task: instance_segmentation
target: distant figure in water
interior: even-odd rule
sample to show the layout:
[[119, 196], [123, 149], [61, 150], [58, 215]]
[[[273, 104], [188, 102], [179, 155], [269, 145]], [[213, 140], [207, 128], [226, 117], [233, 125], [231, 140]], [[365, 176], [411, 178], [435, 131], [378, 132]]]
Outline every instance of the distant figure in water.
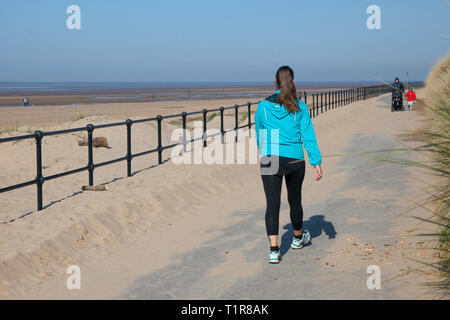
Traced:
[[23, 101], [24, 105], [24, 107], [28, 107], [29, 105], [29, 100], [26, 96]]
[[266, 197], [266, 211], [265, 215], [266, 229], [270, 247], [269, 256], [269, 263], [279, 263], [281, 258], [278, 243], [280, 202], [283, 178], [285, 180], [290, 211], [290, 216], [294, 234], [291, 245], [291, 249], [300, 249], [312, 240], [309, 231], [303, 228], [303, 213], [301, 193], [306, 167], [303, 147], [307, 151], [309, 164], [314, 168], [316, 181], [322, 179], [322, 157], [318, 147], [313, 125], [310, 118], [307, 105], [297, 98], [297, 92], [294, 82], [294, 72], [289, 66], [283, 66], [277, 70], [274, 81], [278, 90], [270, 96], [259, 102], [255, 116], [255, 126], [257, 143], [260, 154], [260, 167], [263, 186]]

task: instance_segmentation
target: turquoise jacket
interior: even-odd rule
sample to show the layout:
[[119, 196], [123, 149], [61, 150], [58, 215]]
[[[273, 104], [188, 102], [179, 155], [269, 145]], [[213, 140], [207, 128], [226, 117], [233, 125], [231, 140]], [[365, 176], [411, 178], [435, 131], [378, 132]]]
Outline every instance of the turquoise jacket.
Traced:
[[305, 159], [302, 144], [303, 144], [308, 154], [309, 163], [313, 166], [321, 164], [322, 158], [318, 146], [312, 122], [310, 118], [309, 111], [306, 104], [298, 99], [300, 110], [295, 112], [289, 112], [284, 106], [279, 104], [277, 99], [280, 89], [271, 96], [259, 102], [255, 116], [255, 126], [258, 149], [261, 157], [268, 155], [277, 155], [297, 159]]

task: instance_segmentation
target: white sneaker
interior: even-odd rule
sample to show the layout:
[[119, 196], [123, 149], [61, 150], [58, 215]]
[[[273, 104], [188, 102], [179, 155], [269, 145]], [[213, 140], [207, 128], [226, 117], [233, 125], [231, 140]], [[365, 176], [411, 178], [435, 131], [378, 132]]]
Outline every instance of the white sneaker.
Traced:
[[303, 248], [304, 246], [310, 242], [311, 238], [309, 231], [305, 229], [302, 233], [302, 238], [300, 239], [298, 239], [294, 236], [293, 240], [291, 244], [291, 248], [294, 249], [294, 250]]
[[269, 258], [269, 263], [276, 264], [278, 264], [280, 261], [280, 252], [278, 251], [270, 251]]

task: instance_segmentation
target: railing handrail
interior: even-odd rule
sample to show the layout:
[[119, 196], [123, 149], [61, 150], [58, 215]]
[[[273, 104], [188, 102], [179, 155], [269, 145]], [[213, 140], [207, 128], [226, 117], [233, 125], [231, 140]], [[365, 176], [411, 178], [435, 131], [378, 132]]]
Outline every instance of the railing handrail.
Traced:
[[[236, 142], [238, 138], [238, 130], [246, 127], [250, 128], [255, 124], [251, 120], [251, 107], [260, 101], [233, 105], [233, 106], [202, 110], [169, 115], [158, 115], [154, 117], [134, 120], [130, 119], [120, 122], [95, 125], [89, 124], [84, 127], [52, 131], [36, 131], [32, 134], [4, 138], [0, 138], [0, 143], [31, 139], [36, 139], [36, 178], [28, 181], [6, 187], [0, 188], [0, 194], [34, 184], [37, 185], [37, 210], [43, 210], [43, 191], [42, 187], [44, 182], [85, 171], [89, 171], [89, 185], [93, 186], [95, 168], [127, 160], [127, 177], [132, 175], [131, 159], [156, 152], [158, 153], [158, 164], [162, 164], [162, 151], [171, 148], [181, 143], [162, 146], [162, 121], [165, 119], [181, 117], [184, 131], [183, 142], [185, 153], [187, 143], [203, 139], [203, 147], [207, 146], [206, 138], [211, 137], [206, 135], [207, 123], [207, 114], [211, 112], [220, 112], [220, 126], [221, 142], [224, 143], [224, 136], [227, 132], [236, 131]], [[88, 162], [86, 166], [47, 176], [42, 175], [42, 153], [41, 142], [44, 137], [76, 132], [87, 131], [88, 135]], [[393, 89], [390, 85], [378, 85], [344, 89], [322, 92], [310, 92], [300, 95], [299, 99], [303, 98], [306, 104], [309, 96], [312, 100], [312, 108], [308, 107], [310, 117], [314, 119], [320, 113], [357, 101], [389, 92]], [[99, 163], [93, 163], [93, 130], [105, 128], [117, 126], [127, 126], [127, 155]], [[133, 154], [131, 150], [131, 129], [133, 124], [152, 121], [157, 121], [157, 148]], [[186, 117], [198, 114], [202, 114], [204, 136], [196, 139], [187, 140], [185, 132], [186, 128]], [[224, 111], [235, 109], [235, 124], [233, 128], [224, 129]], [[239, 108], [248, 107], [248, 123], [240, 126], [238, 118]], [[415, 87], [422, 85], [414, 82]]]

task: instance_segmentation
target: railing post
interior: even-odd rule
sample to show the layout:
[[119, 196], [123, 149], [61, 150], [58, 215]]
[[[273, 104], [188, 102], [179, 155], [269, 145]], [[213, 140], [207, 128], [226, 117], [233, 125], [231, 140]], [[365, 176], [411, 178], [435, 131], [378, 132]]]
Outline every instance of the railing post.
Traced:
[[363, 90], [363, 99], [366, 100], [366, 87], [364, 87]]
[[182, 119], [183, 137], [183, 151], [186, 152], [187, 150], [186, 133], [186, 118], [187, 114], [186, 112], [182, 112], [181, 115], [182, 115]]
[[321, 92], [320, 95], [320, 102], [321, 100], [320, 105], [321, 113], [323, 113], [323, 92]]
[[158, 152], [158, 163], [161, 164], [162, 164], [162, 150], [163, 152], [162, 143], [162, 134], [161, 130], [162, 124], [162, 117], [163, 116], [159, 115], [157, 117], [157, 121], [158, 139], [158, 144], [157, 148]]
[[316, 96], [316, 117], [319, 113], [319, 93], [317, 93]]
[[37, 196], [37, 209], [38, 211], [42, 210], [43, 206], [43, 197], [42, 186], [44, 182], [44, 179], [42, 173], [42, 143], [43, 133], [40, 131], [36, 131], [34, 134], [35, 139], [36, 143], [36, 174]]
[[324, 100], [325, 98], [325, 112], [327, 112], [327, 106], [328, 108], [327, 103], [327, 97], [328, 93], [326, 91], [324, 96], [325, 96]]
[[203, 147], [206, 147], [207, 145], [207, 139], [206, 135], [207, 127], [207, 109], [203, 109], [202, 111], [203, 115], [203, 137], [202, 135], [203, 143]]
[[319, 112], [319, 94], [317, 93], [315, 94], [316, 98], [316, 102], [315, 106], [316, 104], [316, 109], [315, 116], [318, 116]]
[[239, 105], [236, 104], [234, 107], [235, 109], [235, 141], [238, 142], [238, 117]]
[[224, 133], [225, 135], [224, 128], [224, 107], [222, 107], [224, 106], [220, 107], [220, 122], [221, 130], [220, 128], [221, 132], [221, 142], [223, 145], [224, 141]]
[[332, 103], [331, 98], [331, 94], [333, 93], [329, 92], [328, 93], [328, 110], [332, 109], [331, 108], [331, 101]]
[[305, 100], [305, 104], [307, 104], [307, 91], [305, 91], [304, 94]]
[[252, 126], [251, 119], [251, 102], [248, 102], [248, 123], [249, 133], [249, 137], [251, 137], [251, 124]]
[[315, 94], [312, 94], [312, 118], [316, 117], [315, 116]]
[[131, 175], [131, 169], [132, 153], [131, 148], [132, 150], [131, 143], [131, 129], [132, 123], [133, 123], [131, 119], [127, 119], [126, 121], [127, 131], [127, 156], [126, 154], [127, 162], [127, 176], [130, 177]]
[[89, 185], [93, 187], [93, 173], [94, 169], [93, 154], [93, 133], [94, 127], [92, 124], [88, 124], [86, 127], [88, 134], [88, 163], [89, 181]]
[[224, 106], [220, 107], [220, 122], [221, 130], [220, 128], [221, 132], [221, 142], [223, 145], [224, 141], [224, 133], [225, 135], [224, 128], [224, 107], [222, 107]]

